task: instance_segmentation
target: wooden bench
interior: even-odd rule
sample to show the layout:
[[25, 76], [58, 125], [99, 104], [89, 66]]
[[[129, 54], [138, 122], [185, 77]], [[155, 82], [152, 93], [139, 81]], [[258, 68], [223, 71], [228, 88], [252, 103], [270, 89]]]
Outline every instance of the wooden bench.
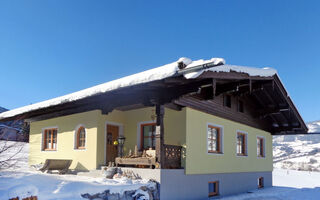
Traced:
[[59, 174], [65, 174], [68, 170], [72, 162], [72, 160], [58, 159], [46, 159], [46, 160], [43, 167], [40, 169], [39, 170], [43, 172], [50, 170], [58, 170], [59, 172]]
[[153, 165], [154, 167], [156, 163], [156, 161], [154, 157], [145, 157], [129, 158], [123, 158], [117, 157], [115, 160], [116, 166], [118, 167], [120, 165], [145, 165], [150, 166], [151, 169]]

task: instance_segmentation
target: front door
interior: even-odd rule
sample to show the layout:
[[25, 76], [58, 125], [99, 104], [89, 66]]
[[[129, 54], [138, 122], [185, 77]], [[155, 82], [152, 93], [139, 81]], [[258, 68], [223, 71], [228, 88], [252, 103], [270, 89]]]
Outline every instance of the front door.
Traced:
[[119, 127], [117, 126], [111, 125], [107, 125], [107, 134], [106, 139], [107, 143], [106, 154], [106, 158], [107, 164], [110, 162], [114, 162], [116, 157], [117, 157], [118, 153], [118, 146], [116, 145], [114, 145], [114, 141], [117, 141], [119, 134]]

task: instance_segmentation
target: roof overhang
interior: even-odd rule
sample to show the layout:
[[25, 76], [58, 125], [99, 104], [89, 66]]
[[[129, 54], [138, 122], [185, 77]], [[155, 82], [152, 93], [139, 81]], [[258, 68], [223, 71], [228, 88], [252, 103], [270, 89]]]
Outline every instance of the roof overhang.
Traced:
[[[5, 112], [0, 114], [0, 121], [19, 120], [19, 119], [40, 120], [83, 112], [93, 110], [100, 110], [104, 113], [108, 113], [114, 109], [129, 108], [135, 108], [138, 106], [152, 106], [158, 104], [168, 104], [184, 95], [197, 92], [202, 87], [209, 84], [217, 86], [215, 89], [216, 95], [227, 92], [231, 92], [243, 95], [249, 95], [260, 106], [261, 112], [258, 117], [266, 118], [272, 125], [272, 133], [277, 135], [282, 134], [294, 134], [300, 132], [307, 132], [307, 127], [279, 78], [275, 70], [268, 68], [261, 69], [229, 65], [224, 65], [224, 61], [220, 59], [202, 60], [193, 62], [187, 59], [181, 59], [176, 62], [143, 72], [109, 82], [57, 98], [31, 105]], [[182, 62], [187, 66], [179, 70], [179, 65]]]

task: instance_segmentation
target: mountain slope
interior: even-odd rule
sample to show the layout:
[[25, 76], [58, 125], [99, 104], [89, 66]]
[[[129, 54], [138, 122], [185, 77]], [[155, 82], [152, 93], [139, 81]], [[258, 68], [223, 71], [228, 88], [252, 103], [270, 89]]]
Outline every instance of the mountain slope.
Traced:
[[315, 133], [315, 132], [319, 133], [320, 131], [320, 120], [318, 121], [316, 121], [308, 123], [307, 125], [310, 133]]
[[320, 134], [312, 134], [320, 131], [320, 121], [315, 121], [307, 124], [309, 131], [309, 135], [299, 135], [277, 136], [273, 136], [273, 147], [274, 167], [277, 168], [293, 169], [300, 170], [307, 170], [320, 171]]
[[1, 107], [0, 108], [0, 113], [3, 112], [8, 111], [8, 109]]

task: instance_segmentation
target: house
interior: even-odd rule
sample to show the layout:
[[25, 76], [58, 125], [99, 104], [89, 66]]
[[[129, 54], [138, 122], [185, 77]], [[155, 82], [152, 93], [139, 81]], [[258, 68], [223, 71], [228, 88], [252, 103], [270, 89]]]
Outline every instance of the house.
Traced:
[[160, 183], [160, 199], [206, 199], [212, 196], [220, 196], [244, 192], [254, 189], [272, 186], [272, 135], [300, 134], [308, 132], [305, 124], [274, 69], [268, 68], [255, 68], [231, 65], [226, 65], [224, 60], [220, 58], [193, 61], [187, 58], [182, 58], [175, 62], [156, 68], [99, 85], [57, 98], [5, 112], [0, 115], [0, 121], [12, 120], [16, 118], [22, 118], [30, 124], [30, 150], [29, 165], [41, 163], [46, 159], [73, 159], [71, 169], [82, 170], [96, 170], [119, 158], [119, 150], [115, 142], [120, 136], [125, 138], [122, 154], [127, 155], [137, 147], [139, 151], [155, 149], [155, 167], [141, 169], [142, 165], [120, 166], [124, 169], [133, 170], [142, 177], [153, 178]]
[[[22, 120], [16, 120], [14, 121], [3, 122], [1, 123], [0, 121], [0, 140], [17, 141], [21, 141], [25, 142], [29, 140], [28, 139], [26, 136], [27, 134], [24, 130], [24, 124]], [[0, 113], [7, 111], [9, 111], [8, 110], [2, 107], [0, 107]]]

